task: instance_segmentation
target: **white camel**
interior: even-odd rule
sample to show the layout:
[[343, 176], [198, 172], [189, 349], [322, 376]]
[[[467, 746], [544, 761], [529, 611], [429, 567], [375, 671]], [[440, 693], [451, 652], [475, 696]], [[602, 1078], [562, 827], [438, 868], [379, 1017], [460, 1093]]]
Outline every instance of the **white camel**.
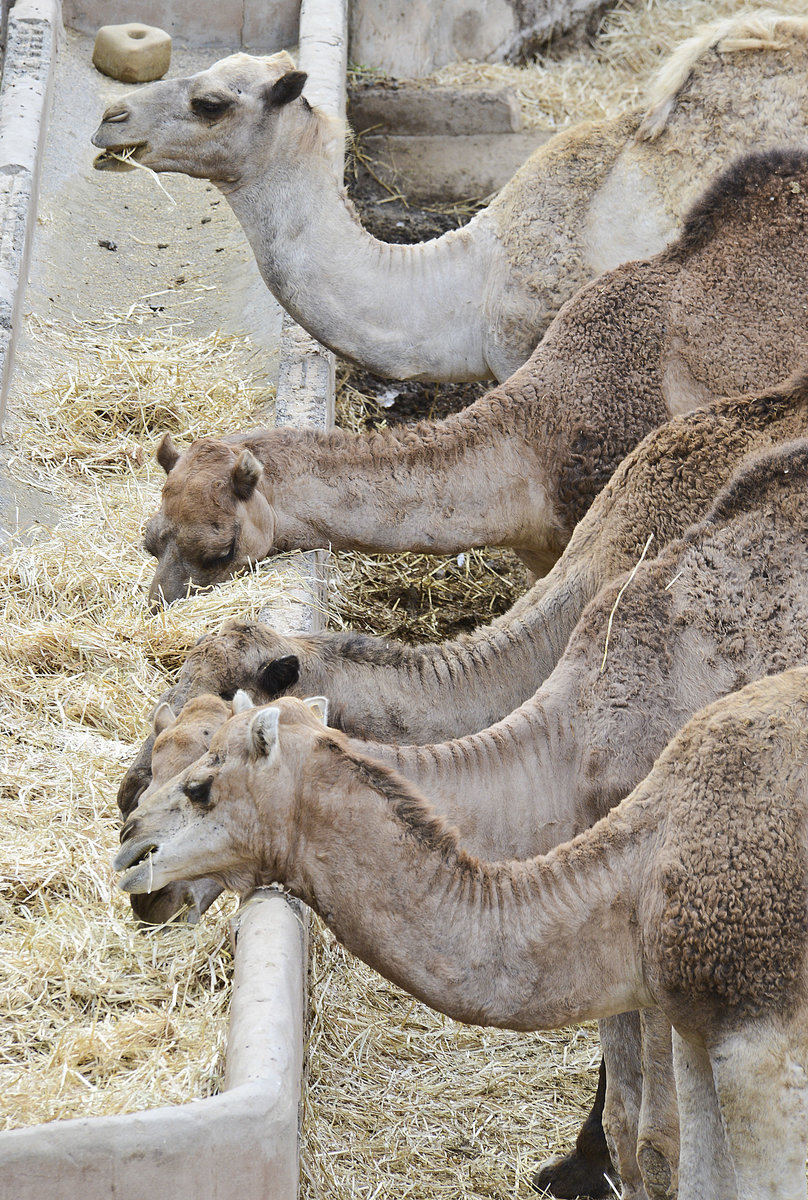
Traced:
[[294, 318], [326, 346], [384, 376], [429, 379], [506, 379], [527, 359], [558, 309], [583, 283], [625, 261], [655, 255], [676, 235], [686, 212], [712, 176], [743, 151], [806, 144], [808, 132], [803, 80], [808, 70], [808, 18], [765, 11], [730, 18], [707, 27], [681, 45], [661, 71], [645, 107], [611, 120], [585, 123], [552, 138], [532, 156], [495, 199], [464, 228], [415, 246], [387, 245], [368, 235], [335, 179], [331, 163], [341, 128], [300, 98], [305, 78], [286, 53], [262, 59], [236, 54], [189, 78], [161, 81], [110, 105], [92, 141], [104, 152], [95, 159], [97, 168], [126, 169], [126, 155], [156, 171], [171, 171], [211, 180], [223, 193], [244, 228], [267, 286]]

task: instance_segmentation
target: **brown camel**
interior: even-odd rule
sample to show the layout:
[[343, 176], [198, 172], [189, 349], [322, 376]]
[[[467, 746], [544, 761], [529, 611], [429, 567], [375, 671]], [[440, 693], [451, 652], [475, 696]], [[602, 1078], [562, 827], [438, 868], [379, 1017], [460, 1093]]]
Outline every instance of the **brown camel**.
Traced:
[[432, 1007], [464, 1022], [525, 1032], [657, 1005], [674, 1027], [674, 1070], [681, 1125], [678, 1200], [792, 1200], [806, 1196], [805, 1163], [808, 1140], [808, 854], [808, 670], [801, 669], [759, 681], [699, 712], [663, 752], [649, 774], [620, 805], [588, 831], [543, 857], [487, 862], [467, 852], [449, 825], [409, 781], [353, 749], [342, 734], [326, 729], [293, 697], [230, 720], [213, 740], [210, 753], [158, 792], [130, 817], [115, 864], [122, 889], [134, 894], [182, 877], [212, 875], [241, 894], [260, 884], [281, 883], [317, 911], [344, 944], [378, 971]]
[[[545, 851], [592, 825], [646, 775], [656, 755], [698, 707], [760, 676], [808, 659], [808, 548], [804, 536], [804, 499], [808, 475], [808, 442], [800, 441], [745, 462], [704, 519], [652, 561], [644, 562], [628, 585], [615, 580], [588, 606], [555, 670], [532, 699], [489, 730], [438, 746], [402, 747], [349, 742], [352, 751], [385, 762], [418, 785], [460, 834], [464, 849], [486, 858], [522, 858]], [[644, 1102], [631, 1094], [631, 1061], [614, 1052], [614, 1031], [605, 1030], [610, 1087], [620, 1099], [607, 1098], [606, 1125], [611, 1131], [627, 1196], [643, 1197], [638, 1158], [650, 1197], [672, 1196], [676, 1177], [676, 1136], [664, 1091], [664, 1064], [660, 1064], [655, 1096]], [[631, 1038], [624, 1026], [618, 1036]]]
[[262, 59], [236, 54], [189, 78], [163, 81], [131, 92], [108, 108], [92, 142], [102, 149], [95, 166], [125, 171], [124, 153], [149, 168], [209, 179], [219, 188], [244, 228], [267, 286], [294, 318], [327, 346], [383, 376], [431, 379], [506, 379], [527, 359], [563, 302], [587, 281], [625, 261], [655, 255], [678, 233], [683, 217], [708, 180], [743, 152], [807, 143], [808, 133], [803, 85], [807, 69], [808, 19], [769, 12], [743, 15], [713, 24], [682, 44], [661, 71], [646, 105], [615, 119], [581, 124], [538, 149], [494, 201], [464, 228], [417, 246], [387, 245], [368, 235], [338, 184], [331, 163], [341, 153], [342, 129], [299, 96], [306, 78], [285, 53]]
[[329, 545], [375, 551], [455, 552], [483, 544], [512, 546], [534, 573], [542, 575], [559, 555], [577, 523], [624, 456], [648, 433], [673, 415], [718, 397], [775, 384], [797, 366], [805, 352], [805, 298], [808, 286], [808, 152], [780, 151], [747, 157], [716, 180], [690, 214], [683, 233], [667, 251], [645, 262], [628, 264], [586, 286], [561, 311], [529, 361], [506, 382], [462, 412], [443, 421], [366, 434], [273, 429], [198, 440], [181, 455], [166, 434], [157, 455], [167, 474], [160, 511], [146, 524], [145, 547], [159, 560], [150, 589], [153, 602], [176, 600], [192, 586], [209, 586], [276, 551]]
[[[413, 645], [351, 633], [324, 632], [302, 637], [281, 635], [264, 623], [231, 620], [217, 633], [205, 636], [189, 654], [174, 685], [160, 699], [177, 715], [192, 696], [212, 692], [230, 699], [240, 687], [262, 703], [284, 694], [328, 696], [330, 724], [356, 737], [387, 742], [423, 743], [441, 741], [483, 729], [504, 717], [532, 695], [555, 666], [584, 607], [607, 582], [636, 564], [650, 536], [650, 558], [700, 517], [746, 455], [808, 434], [808, 372], [803, 371], [783, 385], [739, 398], [725, 398], [671, 420], [649, 435], [628, 455], [582, 519], [557, 564], [503, 618], [453, 642]], [[126, 816], [151, 778], [154, 731], [143, 745], [120, 785], [117, 801]]]

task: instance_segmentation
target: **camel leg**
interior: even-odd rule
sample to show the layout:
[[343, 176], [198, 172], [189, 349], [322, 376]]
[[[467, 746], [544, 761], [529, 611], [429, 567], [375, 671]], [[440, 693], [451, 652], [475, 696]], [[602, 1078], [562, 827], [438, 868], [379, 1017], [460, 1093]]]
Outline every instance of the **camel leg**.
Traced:
[[641, 1043], [639, 1012], [626, 1012], [598, 1022], [606, 1072], [606, 1093], [604, 1107], [603, 1124], [612, 1159], [620, 1176], [623, 1200], [648, 1200], [637, 1158], [639, 1120], [642, 1096]]
[[787, 1031], [762, 1023], [732, 1034], [710, 1049], [710, 1060], [736, 1177], [738, 1200], [795, 1200], [806, 1197], [805, 1165], [808, 1142], [808, 1075], [805, 1043], [797, 1044]]
[[672, 1040], [673, 1064], [678, 1101], [680, 1136], [679, 1179], [679, 1200], [737, 1200], [735, 1177], [730, 1158], [709, 1057], [704, 1047], [685, 1040], [674, 1029]]
[[613, 1168], [603, 1128], [602, 1118], [606, 1089], [606, 1077], [605, 1062], [601, 1059], [598, 1084], [593, 1106], [578, 1134], [574, 1151], [564, 1156], [556, 1156], [542, 1164], [532, 1176], [531, 1183], [536, 1191], [545, 1192], [562, 1200], [583, 1196], [596, 1200], [616, 1195], [607, 1178], [616, 1179], [618, 1175]]
[[640, 1018], [642, 1065], [642, 1099], [639, 1118], [637, 1157], [643, 1180], [650, 1200], [670, 1200], [678, 1195], [679, 1123], [675, 1082], [673, 1072], [670, 1023], [658, 1008], [643, 1009]]

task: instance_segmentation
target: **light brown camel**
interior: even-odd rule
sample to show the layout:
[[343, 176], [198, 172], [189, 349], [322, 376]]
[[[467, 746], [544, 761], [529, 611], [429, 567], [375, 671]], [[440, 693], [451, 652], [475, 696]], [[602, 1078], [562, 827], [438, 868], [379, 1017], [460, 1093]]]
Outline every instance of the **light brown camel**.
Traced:
[[329, 348], [383, 376], [430, 379], [506, 379], [527, 359], [559, 308], [585, 282], [623, 262], [658, 253], [677, 232], [685, 213], [710, 179], [741, 152], [807, 143], [808, 127], [802, 83], [808, 70], [808, 19], [765, 12], [728, 19], [707, 27], [682, 45], [663, 68], [645, 106], [616, 119], [581, 124], [539, 148], [494, 201], [464, 228], [417, 246], [386, 245], [367, 234], [337, 182], [331, 165], [341, 129], [299, 97], [305, 78], [286, 54], [261, 59], [237, 54], [190, 78], [163, 81], [137, 90], [109, 107], [92, 142], [104, 151], [95, 161], [98, 168], [127, 169], [112, 153], [130, 153], [142, 165], [211, 180], [223, 193], [244, 228], [267, 286], [294, 318]]
[[[738, 398], [725, 398], [671, 420], [647, 436], [623, 461], [583, 518], [558, 562], [503, 618], [451, 642], [414, 645], [352, 633], [325, 632], [304, 636], [284, 636], [262, 622], [229, 620], [218, 633], [206, 635], [188, 655], [176, 682], [160, 699], [176, 716], [191, 697], [210, 692], [231, 698], [240, 687], [262, 703], [284, 694], [328, 696], [330, 725], [357, 737], [387, 742], [423, 743], [441, 741], [483, 729], [504, 717], [533, 694], [555, 666], [586, 603], [610, 580], [636, 564], [649, 538], [651, 559], [702, 515], [743, 458], [756, 451], [808, 434], [808, 373], [802, 372], [781, 386]], [[151, 778], [154, 730], [142, 747], [118, 788], [118, 803], [126, 816]]]
[[761, 680], [699, 712], [665, 750], [635, 791], [592, 829], [543, 857], [487, 862], [467, 852], [449, 825], [409, 781], [354, 750], [342, 734], [328, 730], [294, 697], [233, 719], [215, 736], [210, 753], [158, 792], [131, 816], [115, 865], [124, 891], [141, 893], [185, 875], [212, 875], [241, 894], [261, 884], [281, 883], [319, 913], [342, 943], [378, 971], [432, 1007], [464, 1022], [523, 1031], [550, 1028], [658, 1004], [674, 1028], [674, 1067], [681, 1126], [678, 1200], [792, 1200], [806, 1196], [805, 1163], [808, 1140], [808, 854], [808, 669]]
[[[524, 857], [543, 852], [587, 828], [623, 798], [649, 770], [655, 756], [697, 708], [759, 676], [808, 659], [808, 547], [804, 534], [804, 500], [808, 477], [808, 442], [801, 441], [754, 458], [742, 466], [702, 521], [652, 561], [645, 561], [623, 593], [621, 579], [610, 584], [585, 611], [557, 667], [532, 699], [487, 731], [437, 746], [401, 747], [349, 742], [353, 750], [387, 763], [418, 784], [460, 834], [465, 850], [489, 858]], [[675, 1139], [664, 1097], [662, 1064], [655, 1087], [663, 1098], [648, 1101], [638, 1135], [641, 1101], [631, 1093], [633, 1073], [627, 1047], [617, 1055], [606, 1040], [610, 1086], [620, 1098], [608, 1101], [606, 1124], [611, 1128], [627, 1196], [643, 1196], [635, 1154], [639, 1155], [650, 1196], [668, 1196], [675, 1185]], [[623, 1118], [608, 1115], [622, 1106]]]
[[210, 586], [277, 551], [329, 545], [375, 551], [455, 552], [484, 544], [511, 546], [537, 576], [549, 569], [593, 499], [625, 455], [650, 431], [672, 416], [715, 398], [780, 382], [805, 356], [805, 298], [808, 293], [808, 152], [776, 151], [743, 159], [714, 182], [691, 213], [681, 237], [657, 258], [624, 266], [586, 286], [562, 309], [528, 363], [506, 382], [457, 415], [443, 421], [372, 433], [261, 430], [196, 441], [181, 455], [166, 434], [157, 455], [167, 474], [160, 511], [146, 524], [145, 547], [159, 559], [150, 592], [153, 603], [178, 599], [192, 586]]

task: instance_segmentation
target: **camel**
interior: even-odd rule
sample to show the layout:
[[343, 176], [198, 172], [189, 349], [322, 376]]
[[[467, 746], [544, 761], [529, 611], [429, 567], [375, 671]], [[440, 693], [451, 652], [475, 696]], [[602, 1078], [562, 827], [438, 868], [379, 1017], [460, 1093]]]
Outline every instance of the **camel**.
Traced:
[[563, 303], [586, 282], [623, 262], [656, 254], [677, 234], [684, 216], [708, 180], [744, 151], [806, 144], [808, 133], [802, 83], [806, 73], [808, 19], [765, 11], [711, 24], [683, 43], [663, 67], [645, 105], [614, 119], [580, 124], [540, 147], [492, 202], [461, 229], [417, 246], [385, 245], [365, 231], [334, 173], [333, 160], [341, 154], [342, 128], [300, 97], [306, 79], [286, 53], [260, 59], [238, 53], [189, 78], [163, 81], [131, 92], [108, 107], [92, 141], [102, 152], [94, 162], [99, 169], [127, 170], [126, 155], [157, 172], [177, 172], [211, 181], [223, 194], [243, 227], [268, 288], [293, 318], [330, 349], [384, 377], [445, 380], [506, 379], [525, 362]]
[[115, 864], [122, 890], [137, 894], [185, 875], [210, 875], [242, 895], [257, 885], [280, 883], [319, 913], [340, 941], [376, 970], [430, 1006], [460, 1021], [521, 1031], [550, 1028], [658, 1005], [673, 1027], [673, 1062], [680, 1118], [679, 1200], [792, 1200], [806, 1193], [805, 1162], [808, 1143], [808, 885], [808, 670], [803, 668], [758, 681], [700, 711], [673, 740], [629, 797], [588, 831], [541, 857], [484, 861], [466, 851], [449, 825], [408, 780], [351, 748], [343, 734], [326, 729], [296, 697], [232, 718], [215, 736], [209, 753], [139, 807], [129, 819]]
[[[385, 742], [422, 743], [442, 741], [486, 728], [529, 699], [554, 668], [585, 605], [610, 580], [635, 565], [648, 541], [652, 558], [702, 516], [715, 495], [744, 458], [760, 449], [808, 435], [808, 369], [783, 384], [738, 398], [732, 396], [674, 418], [650, 434], [625, 459], [579, 523], [557, 564], [504, 616], [454, 642], [414, 645], [348, 632], [323, 632], [305, 636], [282, 635], [263, 622], [230, 619], [219, 632], [204, 636], [188, 656], [175, 683], [158, 701], [176, 716], [193, 696], [211, 692], [230, 698], [241, 688], [263, 703], [284, 694], [328, 696], [331, 725], [356, 737]], [[151, 778], [155, 729], [147, 738], [119, 786], [118, 804], [126, 816]]]
[[[700, 707], [762, 675], [808, 659], [808, 549], [804, 537], [804, 498], [808, 475], [808, 442], [801, 441], [758, 455], [741, 466], [700, 523], [639, 568], [627, 588], [624, 579], [613, 580], [586, 609], [556, 668], [532, 699], [487, 731], [436, 746], [406, 747], [348, 741], [351, 752], [375, 759], [413, 782], [459, 832], [465, 850], [485, 858], [523, 858], [545, 852], [589, 827], [637, 786], [667, 742]], [[644, 1197], [637, 1159], [654, 1200], [675, 1194], [676, 1130], [670, 1128], [662, 1062], [654, 1089], [663, 1096], [644, 1105], [629, 1094], [631, 1082], [624, 1051], [611, 1053], [606, 1029], [607, 1075], [625, 1114], [623, 1125], [611, 1113], [619, 1102], [607, 1096], [606, 1126], [611, 1130], [626, 1196]], [[124, 828], [137, 821], [138, 804]]]
[[[141, 796], [144, 801], [189, 764], [206, 753], [214, 734], [237, 709], [217, 695], [204, 694], [191, 698], [178, 717], [167, 703], [159, 703], [154, 714], [151, 762], [151, 777]], [[190, 924], [195, 924], [224, 889], [213, 881], [204, 880], [178, 881], [148, 897], [132, 897], [133, 912], [141, 919], [154, 925], [174, 920], [180, 915]]]
[[623, 266], [585, 286], [560, 312], [529, 361], [507, 381], [458, 414], [441, 421], [370, 433], [277, 429], [233, 433], [220, 439], [201, 438], [180, 454], [167, 433], [156, 451], [166, 475], [160, 511], [146, 523], [144, 545], [158, 560], [149, 593], [154, 606], [181, 598], [189, 588], [211, 586], [278, 551], [323, 547], [451, 553], [482, 545], [511, 546], [535, 575], [543, 575], [557, 559], [577, 523], [624, 456], [648, 433], [671, 417], [718, 397], [780, 382], [805, 356], [805, 297], [808, 292], [808, 152], [794, 150], [747, 156], [715, 180], [690, 214], [680, 238], [656, 258]]

